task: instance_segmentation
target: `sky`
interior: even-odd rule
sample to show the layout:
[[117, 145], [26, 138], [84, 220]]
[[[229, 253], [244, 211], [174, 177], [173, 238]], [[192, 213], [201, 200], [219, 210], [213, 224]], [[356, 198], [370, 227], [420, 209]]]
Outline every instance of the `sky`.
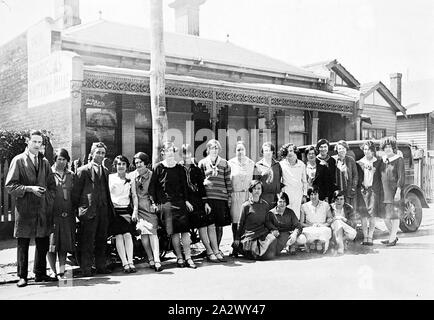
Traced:
[[[200, 8], [200, 36], [205, 38], [226, 41], [228, 35], [231, 42], [244, 47], [279, 59], [293, 65], [300, 66], [321, 61], [336, 59], [360, 82], [382, 81], [389, 87], [389, 74], [399, 72], [403, 74], [403, 82], [434, 78], [434, 0], [248, 0], [207, 0]], [[106, 20], [145, 27], [149, 27], [149, 0], [80, 0], [80, 16], [84, 24], [102, 18]], [[30, 26], [47, 16], [54, 16], [54, 0], [0, 0], [0, 45], [26, 30]], [[174, 32], [174, 11], [167, 6], [174, 0], [163, 0], [164, 30]]]

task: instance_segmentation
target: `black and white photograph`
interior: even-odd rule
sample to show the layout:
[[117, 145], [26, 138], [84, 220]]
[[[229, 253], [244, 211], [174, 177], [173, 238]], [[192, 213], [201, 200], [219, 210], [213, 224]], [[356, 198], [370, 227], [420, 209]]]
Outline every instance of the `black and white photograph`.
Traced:
[[260, 317], [273, 314], [272, 301], [333, 300], [434, 300], [434, 0], [57, 0], [0, 0], [0, 300], [145, 300], [166, 303], [157, 310], [160, 316], [198, 318], [225, 316]]

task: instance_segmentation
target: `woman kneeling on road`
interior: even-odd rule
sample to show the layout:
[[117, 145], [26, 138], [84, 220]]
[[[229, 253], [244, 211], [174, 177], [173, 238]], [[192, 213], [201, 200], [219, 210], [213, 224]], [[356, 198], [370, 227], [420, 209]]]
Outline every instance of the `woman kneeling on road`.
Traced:
[[287, 207], [289, 200], [288, 195], [284, 192], [282, 192], [277, 195], [277, 206], [270, 211], [271, 215], [267, 215], [267, 220], [279, 230], [279, 235], [277, 238], [276, 253], [278, 256], [285, 247], [290, 254], [295, 254], [297, 245], [304, 245], [306, 242], [306, 237], [302, 233], [303, 228], [293, 210]]
[[261, 198], [262, 190], [262, 183], [257, 180], [252, 180], [248, 189], [251, 198], [243, 204], [241, 208], [241, 215], [239, 225], [234, 243], [234, 247], [244, 256], [251, 259], [264, 260], [275, 258], [277, 240], [275, 239], [279, 236], [279, 232], [273, 224], [266, 222], [271, 220], [266, 216], [271, 214], [269, 211], [269, 204]]
[[352, 222], [354, 217], [354, 212], [353, 207], [345, 202], [344, 190], [343, 192], [338, 190], [334, 192], [333, 197], [334, 202], [331, 206], [332, 215], [331, 226], [333, 233], [334, 238], [337, 244], [337, 250], [338, 254], [344, 254], [345, 243], [347, 240], [352, 241], [354, 240], [357, 234], [356, 230], [354, 228], [354, 223]]
[[306, 246], [306, 250], [308, 253], [311, 249], [315, 249], [315, 241], [316, 243], [316, 250], [324, 253], [325, 254], [328, 249], [330, 239], [332, 235], [329, 222], [332, 217], [329, 204], [327, 202], [319, 200], [319, 190], [317, 186], [312, 187], [314, 188], [308, 190], [308, 196], [311, 200], [308, 202], [303, 204], [301, 208], [300, 222], [303, 227], [303, 233], [305, 236], [307, 241]]

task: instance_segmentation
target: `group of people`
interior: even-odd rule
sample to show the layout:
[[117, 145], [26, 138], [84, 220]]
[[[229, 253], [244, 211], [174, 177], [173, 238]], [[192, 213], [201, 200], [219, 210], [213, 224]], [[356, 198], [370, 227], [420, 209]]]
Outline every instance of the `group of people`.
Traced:
[[[397, 151], [396, 140], [392, 137], [383, 138], [380, 147], [385, 156], [377, 158], [373, 141], [365, 141], [361, 147], [365, 156], [357, 162], [347, 154], [348, 146], [344, 140], [336, 143], [337, 156], [329, 156], [330, 143], [324, 139], [306, 150], [306, 164], [299, 159], [297, 147], [290, 143], [283, 145], [278, 152], [280, 162], [275, 159], [275, 146], [268, 141], [263, 144], [261, 150], [262, 158], [256, 163], [247, 157], [247, 148], [243, 141], [236, 142], [234, 159], [226, 160], [219, 155], [222, 150], [220, 142], [212, 138], [206, 145], [207, 156], [198, 162], [193, 157], [194, 151], [191, 145], [185, 144], [179, 149], [171, 142], [165, 142], [161, 149], [161, 161], [150, 170], [150, 157], [142, 152], [135, 153], [131, 167], [128, 159], [121, 154], [114, 159], [112, 173], [102, 164], [108, 150], [103, 142], [93, 143], [90, 152], [90, 162], [73, 172], [67, 168], [71, 158], [64, 148], [56, 150], [52, 167], [41, 153], [42, 135], [40, 131], [31, 131], [25, 151], [12, 160], [6, 180], [6, 188], [16, 199], [14, 236], [18, 239], [18, 287], [27, 286], [29, 240], [34, 237], [36, 245], [34, 270], [36, 282], [57, 280], [64, 277], [67, 252], [74, 252], [78, 258], [82, 276], [111, 273], [106, 264], [107, 238], [113, 235], [124, 273], [135, 273], [133, 236], [139, 233], [150, 267], [157, 272], [163, 270], [160, 255], [158, 229], [162, 228], [170, 238], [178, 267], [197, 268], [191, 253], [190, 229], [197, 229], [205, 250], [200, 256], [211, 262], [218, 263], [227, 261], [220, 248], [224, 226], [231, 225], [233, 242], [231, 255], [257, 259], [271, 259], [285, 250], [293, 255], [300, 249], [326, 252], [332, 242], [340, 255], [344, 252], [346, 240], [355, 240], [355, 211], [361, 215], [364, 240], [361, 245], [372, 245], [376, 217], [384, 218], [390, 231], [389, 239], [383, 242], [389, 246], [396, 245], [400, 211], [403, 205], [404, 163], [402, 157]], [[46, 268], [47, 259], [55, 277], [47, 275]], [[77, 234], [76, 216], [81, 224]], [[176, 162], [176, 152], [181, 156], [182, 161]], [[60, 265], [57, 271], [56, 259]]]

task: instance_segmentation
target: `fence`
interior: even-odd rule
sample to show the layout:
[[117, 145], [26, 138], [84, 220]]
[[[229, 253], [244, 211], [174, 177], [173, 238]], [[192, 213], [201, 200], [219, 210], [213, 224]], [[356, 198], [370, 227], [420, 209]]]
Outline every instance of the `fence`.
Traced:
[[8, 170], [9, 165], [7, 161], [4, 163], [0, 163], [0, 240], [12, 238], [13, 237], [14, 217], [15, 200], [9, 195], [5, 187], [5, 183], [6, 177]]
[[432, 151], [427, 151], [425, 156], [422, 160], [423, 164], [420, 168], [421, 172], [419, 174], [423, 191], [425, 192], [426, 199], [430, 202], [434, 202], [434, 151], [430, 150]]

